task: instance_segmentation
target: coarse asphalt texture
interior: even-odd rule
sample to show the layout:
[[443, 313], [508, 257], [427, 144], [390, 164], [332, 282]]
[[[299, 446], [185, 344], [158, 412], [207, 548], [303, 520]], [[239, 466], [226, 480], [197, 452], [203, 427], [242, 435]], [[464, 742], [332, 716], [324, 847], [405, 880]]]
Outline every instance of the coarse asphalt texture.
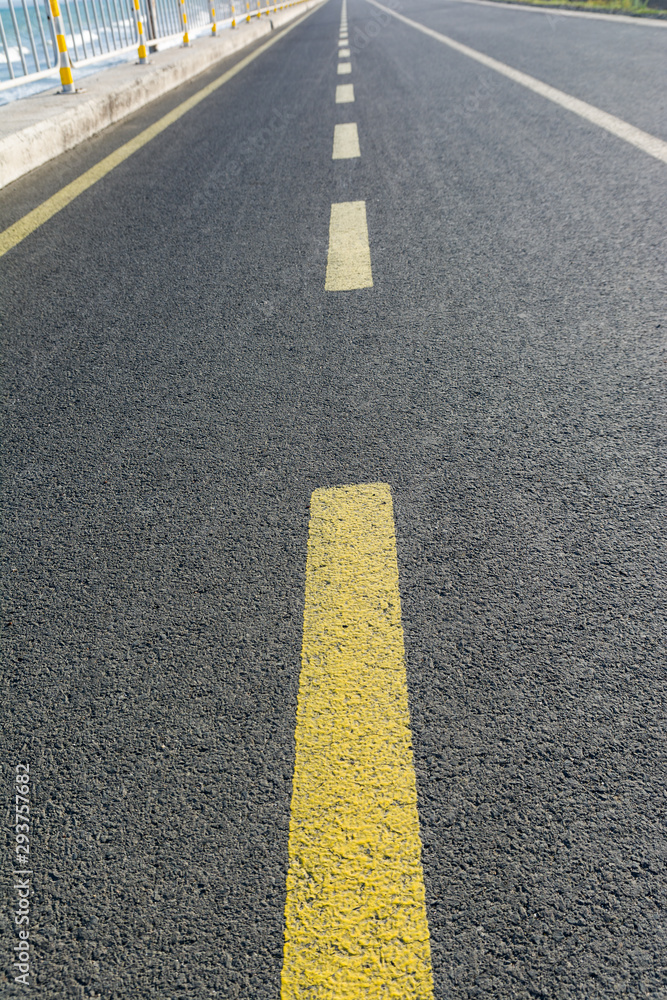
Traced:
[[[334, 104], [340, 2], [329, 0], [259, 58], [4, 256], [2, 268], [4, 567], [3, 757], [8, 817], [15, 763], [29, 762], [32, 779], [32, 997], [279, 1000], [287, 854], [310, 494], [319, 487], [382, 481], [393, 493], [423, 856], [436, 1000], [589, 1000], [667, 996], [665, 544], [666, 166], [360, 0], [348, 2], [354, 103]], [[432, 0], [404, 0], [400, 12], [667, 140], [666, 33], [653, 28]], [[3, 228], [219, 73], [218, 68], [0, 194]], [[374, 287], [332, 294], [323, 290], [331, 203], [366, 200]], [[12, 874], [3, 881], [1, 997], [26, 996], [12, 981]], [[361, 158], [332, 161], [334, 124], [357, 121]], [[14, 831], [6, 824], [6, 860]]]

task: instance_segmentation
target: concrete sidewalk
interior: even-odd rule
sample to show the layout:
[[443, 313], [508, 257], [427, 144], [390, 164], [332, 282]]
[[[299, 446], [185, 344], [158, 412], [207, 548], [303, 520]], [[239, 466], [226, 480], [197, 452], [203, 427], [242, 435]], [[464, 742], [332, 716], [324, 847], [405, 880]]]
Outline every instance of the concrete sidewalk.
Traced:
[[171, 48], [151, 56], [149, 64], [126, 63], [84, 78], [81, 92], [67, 96], [53, 90], [0, 107], [0, 188], [73, 147], [209, 68], [214, 64], [279, 29], [319, 4], [323, 0], [298, 0], [294, 4], [247, 24], [222, 32], [216, 37], [195, 38], [190, 48]]

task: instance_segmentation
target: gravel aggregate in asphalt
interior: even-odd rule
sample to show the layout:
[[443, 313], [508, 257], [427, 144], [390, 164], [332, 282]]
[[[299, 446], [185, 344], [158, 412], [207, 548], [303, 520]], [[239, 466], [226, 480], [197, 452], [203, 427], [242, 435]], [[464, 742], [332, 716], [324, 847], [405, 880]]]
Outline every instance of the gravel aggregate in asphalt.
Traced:
[[[372, 34], [373, 9], [361, 0], [349, 0], [355, 104], [334, 105], [339, 4], [329, 4], [3, 258], [5, 580], [2, 756], [8, 767], [25, 758], [34, 776], [34, 997], [278, 998], [309, 496], [319, 486], [382, 481], [392, 486], [436, 999], [664, 997], [667, 992], [665, 690], [665, 166], [397, 22], [355, 48], [355, 30]], [[479, 7], [422, 3], [403, 8], [408, 15], [595, 103], [591, 80], [609, 80], [607, 109], [659, 135], [651, 94], [666, 92], [650, 28], [568, 20], [561, 49], [546, 46], [541, 18]], [[330, 203], [366, 199], [374, 288], [324, 293]], [[44, 196], [50, 184], [114, 146], [112, 132], [0, 194], [2, 218]], [[331, 161], [333, 127], [340, 120], [359, 123], [360, 161]], [[4, 880], [2, 997], [23, 995], [9, 980], [11, 884]], [[116, 130], [119, 139], [152, 115], [151, 109]], [[649, 53], [639, 72], [638, 30]]]

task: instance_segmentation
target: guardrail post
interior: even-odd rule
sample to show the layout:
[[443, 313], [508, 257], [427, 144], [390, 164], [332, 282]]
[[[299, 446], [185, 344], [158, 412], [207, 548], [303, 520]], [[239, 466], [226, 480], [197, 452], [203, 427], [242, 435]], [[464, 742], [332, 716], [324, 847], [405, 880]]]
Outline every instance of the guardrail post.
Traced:
[[246, 21], [248, 23], [250, 23], [251, 18], [250, 13], [250, 6], [248, 0], [246, 0], [246, 12], [247, 10]]
[[59, 69], [60, 78], [62, 86], [62, 93], [75, 93], [75, 88], [67, 49], [63, 23], [58, 3], [58, 0], [50, 0], [50, 9], [54, 24], [58, 51]]
[[133, 0], [134, 16], [138, 38], [138, 55], [140, 64], [145, 64], [148, 62], [144, 34], [144, 26], [142, 21], [139, 0]]
[[146, 0], [146, 8], [147, 16], [146, 18], [147, 36], [149, 40], [149, 45], [148, 49], [150, 55], [157, 52], [158, 48], [154, 41], [158, 39], [158, 25], [156, 0]]
[[232, 14], [231, 28], [236, 28], [235, 7], [233, 3], [231, 5], [231, 16]]
[[212, 35], [216, 37], [217, 31], [217, 25], [214, 5], [213, 0], [209, 0], [209, 9], [212, 23], [211, 28]]
[[183, 29], [183, 46], [187, 47], [190, 44], [188, 31], [187, 28], [187, 14], [185, 4], [185, 0], [180, 0], [180, 5], [181, 17]]

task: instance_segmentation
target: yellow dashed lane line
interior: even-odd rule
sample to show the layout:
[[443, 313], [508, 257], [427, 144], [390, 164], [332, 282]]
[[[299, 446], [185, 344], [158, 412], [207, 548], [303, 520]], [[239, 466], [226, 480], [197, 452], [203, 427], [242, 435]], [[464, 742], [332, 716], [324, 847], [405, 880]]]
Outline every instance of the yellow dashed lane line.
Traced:
[[325, 284], [325, 291], [340, 291], [371, 287], [373, 283], [367, 225], [365, 201], [332, 203], [330, 219], [328, 257]]
[[335, 103], [350, 103], [355, 101], [354, 93], [354, 88], [352, 84], [341, 84], [336, 87], [335, 98]]
[[296, 727], [296, 758], [290, 823], [282, 1000], [432, 1000], [433, 989], [409, 716], [392, 501], [388, 485], [374, 484], [318, 490], [312, 495], [308, 545], [302, 659]]
[[333, 148], [332, 159], [343, 159], [360, 157], [360, 150], [357, 123], [345, 123], [335, 125], [334, 132]]

